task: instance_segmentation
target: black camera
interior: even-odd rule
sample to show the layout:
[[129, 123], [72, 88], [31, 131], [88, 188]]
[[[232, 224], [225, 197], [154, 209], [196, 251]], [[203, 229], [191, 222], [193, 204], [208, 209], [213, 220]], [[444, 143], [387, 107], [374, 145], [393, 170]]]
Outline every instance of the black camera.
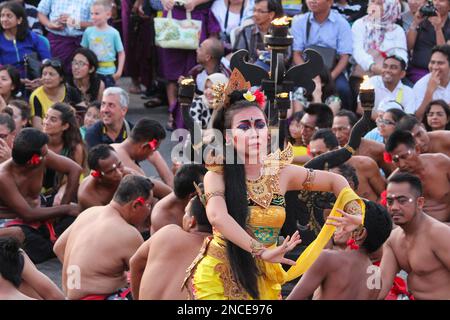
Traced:
[[426, 4], [420, 8], [420, 12], [423, 17], [430, 17], [437, 16], [437, 11], [434, 5], [433, 4], [432, 0], [428, 0], [427, 4]]

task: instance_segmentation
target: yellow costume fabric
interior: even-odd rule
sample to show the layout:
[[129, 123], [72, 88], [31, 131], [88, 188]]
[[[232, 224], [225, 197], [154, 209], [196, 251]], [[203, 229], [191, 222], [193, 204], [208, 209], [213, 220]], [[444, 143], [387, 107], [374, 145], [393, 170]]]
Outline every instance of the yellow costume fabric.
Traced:
[[[287, 273], [287, 281], [290, 281], [304, 274], [319, 256], [322, 250], [331, 238], [335, 230], [336, 226], [324, 225], [316, 239], [309, 245], [296, 261], [296, 265], [290, 268]], [[365, 207], [364, 203], [351, 188], [347, 187], [342, 190], [341, 191], [329, 216], [335, 216], [339, 217], [343, 216], [336, 210], [338, 209], [343, 210], [346, 204], [354, 200], [358, 202], [362, 210], [362, 220], [364, 224]]]

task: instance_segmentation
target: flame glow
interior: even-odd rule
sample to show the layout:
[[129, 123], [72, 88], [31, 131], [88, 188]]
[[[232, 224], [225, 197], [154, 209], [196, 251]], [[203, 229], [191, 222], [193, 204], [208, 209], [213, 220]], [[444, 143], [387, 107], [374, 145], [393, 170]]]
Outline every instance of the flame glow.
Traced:
[[194, 82], [195, 81], [191, 78], [187, 78], [189, 79], [184, 79], [181, 81], [181, 85], [185, 86], [189, 85], [192, 85]]
[[285, 26], [289, 25], [291, 18], [287, 16], [283, 16], [283, 17], [275, 19], [270, 23], [275, 26]]
[[360, 86], [360, 90], [374, 90], [374, 88], [371, 82], [370, 81], [369, 76], [365, 75], [364, 74], [363, 81]]

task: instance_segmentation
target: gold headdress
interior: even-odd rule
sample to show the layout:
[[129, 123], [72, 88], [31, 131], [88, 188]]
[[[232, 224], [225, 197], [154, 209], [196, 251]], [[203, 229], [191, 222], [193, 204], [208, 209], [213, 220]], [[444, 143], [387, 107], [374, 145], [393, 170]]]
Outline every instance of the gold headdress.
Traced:
[[193, 184], [194, 186], [198, 197], [203, 206], [206, 207], [206, 197], [204, 193], [202, 191], [199, 185], [195, 182], [193, 182]]
[[250, 82], [246, 81], [246, 80], [240, 71], [236, 68], [234, 68], [227, 85], [220, 83], [213, 86], [213, 109], [224, 107], [228, 107], [229, 101], [229, 96], [233, 91], [250, 90], [251, 86]]

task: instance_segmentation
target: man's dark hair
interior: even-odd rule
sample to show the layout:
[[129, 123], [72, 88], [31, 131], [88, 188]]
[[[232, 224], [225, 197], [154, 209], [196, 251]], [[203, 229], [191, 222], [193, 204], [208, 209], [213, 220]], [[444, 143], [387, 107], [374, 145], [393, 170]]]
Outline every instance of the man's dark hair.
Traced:
[[391, 55], [387, 56], [384, 60], [385, 61], [389, 59], [393, 59], [399, 62], [401, 66], [401, 70], [404, 71], [406, 70], [407, 64], [406, 66], [406, 61], [402, 58], [396, 55]]
[[411, 190], [413, 190], [416, 195], [416, 197], [419, 197], [423, 195], [423, 189], [421, 181], [418, 177], [412, 174], [405, 172], [398, 172], [391, 176], [388, 180], [388, 184], [391, 183], [408, 183], [410, 186]]
[[255, 0], [255, 4], [258, 3], [262, 2], [267, 1], [267, 5], [269, 13], [270, 12], [275, 12], [275, 18], [278, 18], [284, 16], [284, 12], [283, 7], [281, 3], [281, 0]]
[[33, 155], [37, 155], [42, 156], [41, 152], [43, 147], [48, 143], [49, 139], [47, 135], [39, 130], [34, 128], [24, 128], [17, 134], [14, 140], [12, 150], [12, 158], [14, 162], [20, 165], [24, 165], [31, 159]]
[[220, 60], [224, 55], [224, 48], [223, 44], [219, 39], [215, 38], [208, 38], [209, 41], [211, 41], [211, 44], [209, 48], [209, 56], [210, 54], [213, 59], [220, 61]]
[[139, 175], [126, 175], [121, 181], [113, 197], [113, 200], [121, 205], [124, 205], [130, 202], [136, 200], [139, 196], [147, 200], [150, 195], [151, 191], [154, 186], [150, 179]]
[[0, 125], [5, 125], [10, 132], [10, 133], [14, 131], [16, 127], [13, 118], [8, 114], [4, 113], [0, 113]]
[[386, 143], [385, 148], [387, 152], [391, 152], [395, 149], [401, 144], [405, 144], [408, 148], [414, 149], [415, 147], [415, 141], [411, 133], [407, 131], [395, 130], [388, 139]]
[[311, 139], [311, 141], [317, 140], [322, 138], [326, 146], [330, 151], [335, 149], [339, 147], [339, 143], [336, 137], [332, 131], [333, 130], [326, 128], [328, 129], [320, 129], [314, 133]]
[[432, 48], [431, 54], [432, 56], [435, 52], [439, 52], [446, 56], [449, 64], [450, 64], [450, 45], [448, 44], [445, 44], [441, 45], [437, 45]]
[[174, 193], [177, 198], [184, 199], [190, 195], [191, 193], [195, 192], [194, 182], [198, 184], [202, 182], [203, 178], [207, 171], [203, 165], [193, 164], [186, 164], [181, 167], [176, 173], [174, 179]]
[[143, 118], [138, 121], [133, 128], [131, 132], [130, 137], [132, 141], [137, 143], [142, 142], [147, 142], [155, 139], [159, 141], [163, 140], [166, 136], [165, 130], [159, 122], [151, 119]]
[[22, 274], [24, 266], [24, 258], [22, 253], [20, 250], [20, 246], [19, 242], [15, 238], [9, 237], [0, 238], [0, 273], [1, 277], [10, 282], [17, 288], [19, 287], [22, 281]]
[[99, 144], [94, 147], [89, 151], [88, 156], [88, 165], [91, 170], [98, 170], [99, 168], [99, 160], [104, 160], [108, 158], [111, 154], [111, 153], [116, 151], [109, 145], [107, 144]]
[[356, 190], [357, 189], [359, 185], [359, 180], [356, 171], [354, 167], [348, 164], [344, 163], [345, 164], [342, 164], [337, 167], [339, 170], [341, 175], [348, 181], [352, 181], [354, 185], [354, 189]]
[[364, 226], [367, 232], [367, 236], [362, 245], [366, 249], [368, 253], [376, 252], [384, 243], [389, 237], [392, 230], [392, 221], [390, 216], [387, 210], [381, 205], [371, 201], [364, 200], [365, 204], [365, 213]]
[[358, 119], [355, 113], [349, 110], [343, 109], [342, 109], [336, 113], [335, 117], [347, 117], [349, 121], [350, 126], [353, 127], [356, 123], [358, 120]]
[[420, 126], [420, 123], [417, 118], [413, 115], [406, 115], [400, 119], [396, 125], [396, 130], [407, 131], [411, 132], [416, 125]]
[[[196, 221], [199, 228], [203, 231], [208, 232], [212, 232], [212, 227], [207, 217], [206, 210], [204, 206], [200, 200], [198, 195], [196, 195], [192, 200], [189, 214], [194, 217]], [[204, 190], [203, 183], [199, 183], [199, 187], [202, 192], [202, 194], [204, 194]]]
[[305, 112], [309, 114], [310, 115], [314, 115], [317, 117], [316, 120], [316, 127], [321, 128], [330, 128], [332, 127], [333, 119], [333, 113], [329, 106], [325, 104], [321, 103], [310, 103], [306, 109], [305, 107]]

